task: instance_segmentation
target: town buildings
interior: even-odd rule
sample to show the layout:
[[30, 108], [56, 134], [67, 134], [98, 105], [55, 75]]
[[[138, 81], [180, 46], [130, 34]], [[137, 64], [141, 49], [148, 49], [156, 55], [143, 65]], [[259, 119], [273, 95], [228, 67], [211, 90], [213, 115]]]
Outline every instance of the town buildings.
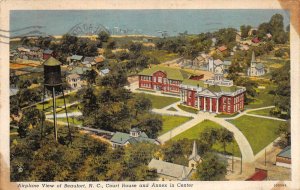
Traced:
[[157, 140], [149, 138], [146, 133], [137, 128], [131, 128], [129, 135], [128, 133], [118, 132], [114, 133], [114, 134], [110, 140], [113, 148], [115, 148], [119, 146], [125, 146], [129, 144], [133, 144], [141, 142], [145, 142], [157, 144], [160, 144]]
[[67, 75], [66, 80], [69, 86], [73, 89], [80, 89], [82, 87], [82, 83], [80, 75], [79, 75], [75, 73], [73, 74]]
[[158, 66], [155, 66], [148, 69], [146, 69], [139, 73], [139, 88], [150, 89], [159, 91], [172, 93], [179, 94], [180, 92], [180, 85], [184, 80], [189, 79], [194, 79], [199, 80], [205, 76], [203, 75], [196, 75], [187, 71], [180, 69], [175, 68]]
[[253, 50], [252, 55], [251, 64], [247, 71], [247, 75], [253, 77], [261, 76], [265, 74], [265, 66], [261, 63], [257, 61], [256, 62], [255, 55], [254, 51]]

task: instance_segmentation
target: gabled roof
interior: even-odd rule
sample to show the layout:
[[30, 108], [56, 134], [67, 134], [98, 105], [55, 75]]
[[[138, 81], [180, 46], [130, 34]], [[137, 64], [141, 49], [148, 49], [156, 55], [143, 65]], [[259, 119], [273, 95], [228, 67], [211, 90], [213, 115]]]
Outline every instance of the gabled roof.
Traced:
[[45, 49], [43, 53], [46, 54], [52, 54], [53, 52], [53, 50], [47, 49], [46, 51]]
[[103, 69], [99, 71], [104, 74], [108, 74], [110, 71], [110, 70], [106, 68], [107, 69]]
[[223, 46], [218, 47], [218, 50], [222, 52], [228, 49], [227, 48], [224, 44]]
[[264, 65], [261, 63], [257, 63], [255, 67], [255, 68], [259, 70], [264, 68]]
[[72, 69], [69, 73], [75, 74], [82, 75], [87, 71], [93, 70], [91, 68], [81, 67], [76, 67]]
[[201, 87], [206, 87], [206, 84], [205, 86], [204, 81], [199, 80], [185, 79], [184, 79], [182, 83], [184, 85], [186, 85], [198, 87], [198, 86]]
[[93, 62], [94, 61], [94, 57], [85, 57], [83, 61], [86, 62]]
[[152, 74], [158, 71], [161, 71], [167, 74], [167, 78], [175, 80], [181, 80], [188, 79], [193, 73], [186, 71], [182, 69], [169, 67], [159, 66], [154, 66], [148, 69], [145, 69], [141, 72], [138, 74], [141, 75], [152, 76]]
[[75, 73], [73, 74], [71, 74], [67, 76], [68, 78], [73, 79], [77, 79], [81, 77], [77, 74]]
[[277, 156], [286, 158], [290, 158], [291, 160], [291, 148], [292, 147], [288, 146], [284, 148]]
[[104, 61], [106, 59], [102, 56], [97, 56], [99, 57], [95, 57], [94, 60], [96, 63], [100, 63]]
[[214, 63], [215, 65], [219, 65], [223, 64], [223, 61], [219, 59], [215, 60], [214, 59]]
[[[192, 170], [192, 168], [176, 164], [159, 160], [153, 158], [148, 165], [149, 168], [154, 168], [156, 169], [158, 174], [169, 176], [181, 180], [187, 179]], [[185, 173], [185, 177], [184, 175]]]
[[72, 55], [70, 59], [72, 60], [76, 60], [80, 61], [83, 57], [84, 56], [76, 55]]
[[133, 137], [129, 135], [131, 134], [119, 132], [116, 132], [112, 137], [110, 140], [111, 142], [120, 144], [124, 145], [126, 142], [130, 142], [128, 143], [132, 144], [140, 142], [145, 142], [154, 143], [157, 141], [154, 139], [148, 138], [148, 136], [143, 132], [141, 133], [139, 137]]

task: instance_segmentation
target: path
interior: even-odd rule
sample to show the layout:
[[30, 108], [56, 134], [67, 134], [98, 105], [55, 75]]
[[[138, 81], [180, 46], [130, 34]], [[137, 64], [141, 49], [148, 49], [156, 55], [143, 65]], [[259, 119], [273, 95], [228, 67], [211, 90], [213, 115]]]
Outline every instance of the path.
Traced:
[[[71, 112], [73, 113], [68, 113], [68, 116], [69, 118], [74, 116], [75, 117], [82, 116], [82, 113], [80, 112]], [[66, 118], [66, 113], [59, 113], [61, 114], [57, 114], [56, 117], [59, 118]], [[53, 114], [51, 115], [46, 115], [46, 119], [52, 119], [53, 118]]]

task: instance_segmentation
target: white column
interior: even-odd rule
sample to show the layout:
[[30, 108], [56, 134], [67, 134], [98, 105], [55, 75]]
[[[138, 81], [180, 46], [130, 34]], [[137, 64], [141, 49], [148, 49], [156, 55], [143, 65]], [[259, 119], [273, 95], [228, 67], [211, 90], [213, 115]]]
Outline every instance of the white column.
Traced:
[[200, 103], [199, 98], [200, 100], [199, 95], [197, 99], [198, 103], [197, 106], [198, 104], [198, 108], [200, 111]]
[[216, 98], [216, 103], [217, 101], [216, 106], [216, 113], [220, 112], [219, 111], [219, 102], [218, 104], [219, 100], [220, 99]]
[[204, 111], [206, 111], [206, 97], [204, 97]]
[[210, 110], [208, 111], [212, 112], [212, 98], [210, 98]]

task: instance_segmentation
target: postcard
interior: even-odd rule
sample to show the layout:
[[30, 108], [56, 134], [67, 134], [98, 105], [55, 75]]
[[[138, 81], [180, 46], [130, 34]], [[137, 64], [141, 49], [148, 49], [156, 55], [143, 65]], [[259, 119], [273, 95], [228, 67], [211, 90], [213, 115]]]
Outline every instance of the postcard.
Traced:
[[226, 189], [300, 189], [299, 164], [299, 81], [300, 77], [299, 62], [299, 9], [300, 1], [230, 1], [220, 0], [212, 2], [207, 0], [175, 1], [148, 0], [144, 2], [132, 0], [100, 1], [22, 1], [1, 1], [0, 47], [1, 51], [1, 144], [1, 189], [81, 189]]

